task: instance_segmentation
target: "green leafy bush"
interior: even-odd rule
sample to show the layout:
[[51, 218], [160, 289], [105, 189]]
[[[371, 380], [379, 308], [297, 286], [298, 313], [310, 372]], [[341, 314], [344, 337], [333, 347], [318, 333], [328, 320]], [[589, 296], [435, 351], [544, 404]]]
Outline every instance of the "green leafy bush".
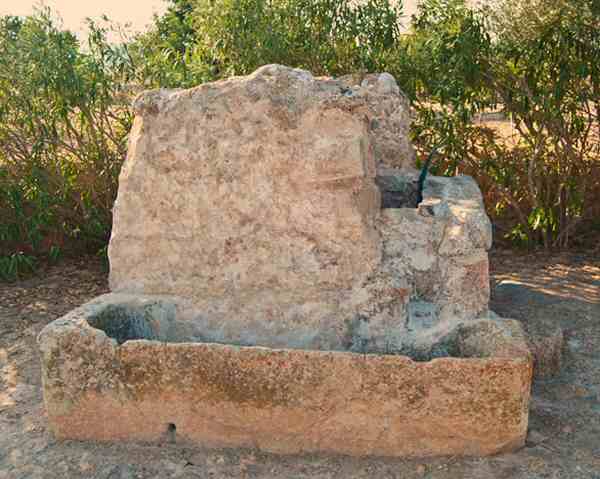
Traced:
[[35, 268], [35, 258], [20, 252], [5, 256], [0, 256], [0, 279], [7, 281], [12, 281], [20, 278], [33, 272]]
[[398, 23], [400, 10], [386, 0], [368, 0], [364, 4], [345, 0], [229, 0], [218, 2], [199, 0], [194, 15], [199, 37], [203, 39], [198, 51], [213, 62], [216, 76], [224, 76], [249, 73], [261, 65], [268, 63], [282, 63], [307, 69], [315, 74], [337, 75], [359, 71], [371, 71], [384, 68], [387, 53], [394, 47], [399, 36]]
[[[526, 172], [522, 188], [528, 219], [524, 225], [530, 238], [538, 239], [547, 247], [567, 247], [577, 227], [586, 218], [592, 197], [588, 193], [595, 190], [596, 200], [600, 195], [600, 143], [598, 118], [600, 102], [600, 6], [596, 0], [536, 0], [516, 7], [513, 0], [505, 0], [498, 8], [494, 17], [494, 32], [498, 38], [495, 45], [496, 57], [489, 60], [488, 83], [512, 117], [515, 127], [520, 132], [521, 146], [527, 151]], [[525, 29], [514, 27], [514, 16]]]
[[[514, 238], [532, 245], [541, 244], [547, 248], [568, 246], [581, 225], [593, 215], [595, 204], [600, 197], [600, 148], [598, 114], [600, 103], [600, 20], [598, 2], [591, 0], [535, 0], [529, 3], [510, 0], [495, 2], [483, 12], [466, 9], [462, 0], [425, 0], [415, 20], [411, 51], [415, 59], [417, 121], [415, 125], [416, 138], [422, 149], [427, 150], [441, 142], [445, 147], [445, 161], [441, 168], [444, 173], [466, 172], [473, 175], [494, 194], [495, 198], [488, 200], [488, 209], [495, 213], [511, 211], [515, 221], [511, 233]], [[500, 140], [494, 132], [473, 122], [474, 115], [499, 107], [507, 114], [518, 134], [518, 142], [514, 144]]]
[[[499, 0], [482, 10], [467, 8], [463, 0], [423, 0], [409, 35], [400, 34], [401, 3], [390, 0], [171, 0], [169, 7], [148, 32], [117, 45], [107, 42], [107, 29], [90, 22], [87, 45], [83, 45], [45, 10], [27, 18], [0, 17], [0, 279], [14, 279], [30, 273], [41, 256], [55, 262], [67, 249], [90, 251], [105, 257], [112, 219], [111, 212], [132, 119], [129, 105], [136, 91], [156, 87], [187, 87], [233, 75], [248, 74], [265, 63], [279, 63], [307, 69], [320, 76], [380, 71], [392, 72], [411, 101], [415, 112], [413, 135], [420, 158], [426, 158], [435, 146], [439, 152], [432, 166], [433, 173], [451, 175], [462, 173], [474, 175], [482, 188], [488, 210], [498, 225], [506, 224], [509, 238], [531, 246], [567, 247], [587, 231], [597, 231], [600, 214], [600, 3], [596, 0]], [[477, 118], [483, 113], [500, 110], [512, 120], [516, 141], [509, 141]]]
[[13, 277], [17, 264], [32, 266], [22, 258], [43, 254], [55, 259], [65, 244], [75, 244], [81, 248], [93, 251], [102, 248], [110, 235], [111, 211], [116, 192], [117, 178], [126, 150], [126, 141], [131, 122], [127, 81], [132, 70], [127, 57], [119, 47], [110, 45], [106, 40], [106, 30], [90, 23], [88, 47], [83, 50], [74, 35], [59, 28], [47, 10], [26, 18], [0, 17], [0, 257]]
[[127, 47], [134, 61], [137, 83], [147, 88], [154, 87], [163, 87], [174, 88], [191, 87], [210, 80], [209, 70], [202, 59], [196, 53], [197, 31], [193, 25], [193, 14], [195, 2], [191, 0], [170, 0], [170, 4], [165, 14], [154, 19], [154, 25], [146, 32], [136, 37]]
[[346, 0], [195, 0], [176, 0], [164, 17], [156, 19], [155, 26], [150, 32], [137, 38], [132, 47], [136, 57], [145, 59], [142, 77], [153, 85], [173, 87], [188, 86], [211, 80], [250, 73], [260, 66], [270, 63], [278, 63], [306, 69], [317, 75], [341, 75], [360, 71], [393, 70], [398, 63], [397, 51], [401, 43], [399, 27], [401, 3], [388, 0], [368, 0], [361, 2]]

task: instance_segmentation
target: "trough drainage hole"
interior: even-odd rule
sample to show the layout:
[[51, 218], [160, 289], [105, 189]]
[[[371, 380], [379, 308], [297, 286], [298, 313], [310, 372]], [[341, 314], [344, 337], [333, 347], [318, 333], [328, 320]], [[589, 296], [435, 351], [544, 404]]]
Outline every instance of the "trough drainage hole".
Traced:
[[177, 428], [175, 424], [170, 422], [167, 426], [167, 441], [170, 443], [175, 443], [176, 441], [176, 432]]

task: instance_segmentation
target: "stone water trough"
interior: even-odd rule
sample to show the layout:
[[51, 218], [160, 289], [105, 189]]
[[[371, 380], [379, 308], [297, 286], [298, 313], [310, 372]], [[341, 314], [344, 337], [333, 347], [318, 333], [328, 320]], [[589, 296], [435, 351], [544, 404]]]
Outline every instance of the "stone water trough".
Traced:
[[51, 428], [57, 438], [86, 440], [172, 441], [214, 447], [250, 447], [278, 453], [320, 452], [385, 456], [485, 455], [522, 447], [527, 429], [532, 361], [520, 324], [489, 312], [488, 250], [491, 244], [491, 229], [478, 187], [470, 177], [428, 177], [420, 196], [413, 150], [408, 140], [409, 108], [390, 74], [317, 79], [305, 71], [270, 64], [247, 76], [203, 85], [189, 90], [161, 90], [144, 93], [134, 103], [136, 115], [127, 159], [122, 170], [109, 251], [111, 292], [50, 323], [39, 335], [45, 402]]

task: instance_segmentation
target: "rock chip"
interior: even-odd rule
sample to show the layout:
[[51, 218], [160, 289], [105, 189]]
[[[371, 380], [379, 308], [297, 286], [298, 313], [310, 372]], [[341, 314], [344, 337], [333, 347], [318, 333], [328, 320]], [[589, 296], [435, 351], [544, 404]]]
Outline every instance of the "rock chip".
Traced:
[[560, 373], [562, 362], [562, 355], [564, 344], [564, 338], [562, 328], [553, 321], [539, 318], [531, 318], [524, 322], [524, 326], [526, 333], [529, 347], [534, 357], [534, 379], [542, 379], [552, 377]]

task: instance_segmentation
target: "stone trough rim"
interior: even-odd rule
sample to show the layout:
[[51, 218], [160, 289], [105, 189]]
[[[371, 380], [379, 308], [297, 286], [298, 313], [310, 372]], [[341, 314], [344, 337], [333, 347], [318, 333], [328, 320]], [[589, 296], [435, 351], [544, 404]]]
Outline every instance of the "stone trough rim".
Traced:
[[[487, 351], [485, 356], [449, 356], [435, 357], [425, 360], [419, 360], [405, 354], [370, 352], [358, 352], [349, 350], [333, 349], [315, 349], [284, 347], [274, 347], [262, 345], [249, 345], [211, 341], [170, 341], [155, 339], [131, 339], [119, 344], [117, 340], [109, 335], [103, 330], [89, 323], [90, 308], [97, 305], [106, 306], [123, 303], [123, 300], [162, 300], [176, 302], [181, 301], [186, 302], [185, 298], [171, 295], [154, 295], [119, 293], [110, 292], [96, 297], [48, 324], [40, 332], [37, 337], [37, 342], [39, 346], [43, 345], [45, 337], [52, 334], [54, 330], [72, 329], [71, 333], [78, 331], [84, 331], [99, 337], [102, 341], [110, 343], [111, 347], [117, 351], [134, 348], [136, 344], [145, 344], [163, 347], [177, 347], [182, 348], [196, 347], [220, 349], [232, 349], [242, 351], [264, 351], [268, 353], [283, 354], [292, 352], [296, 354], [304, 354], [308, 356], [324, 356], [328, 355], [352, 358], [356, 357], [371, 358], [390, 358], [399, 363], [423, 365], [439, 362], [452, 363], [491, 362], [502, 360], [512, 363], [523, 363], [532, 361], [532, 354], [527, 344], [524, 336], [514, 339], [516, 350], [512, 348], [508, 351]], [[492, 324], [496, 326], [511, 325], [515, 326], [524, 334], [520, 322], [510, 318], [502, 318], [495, 316], [461, 322], [455, 327], [468, 326], [479, 324]], [[520, 349], [520, 354], [513, 354]], [[113, 297], [118, 300], [112, 302]]]

